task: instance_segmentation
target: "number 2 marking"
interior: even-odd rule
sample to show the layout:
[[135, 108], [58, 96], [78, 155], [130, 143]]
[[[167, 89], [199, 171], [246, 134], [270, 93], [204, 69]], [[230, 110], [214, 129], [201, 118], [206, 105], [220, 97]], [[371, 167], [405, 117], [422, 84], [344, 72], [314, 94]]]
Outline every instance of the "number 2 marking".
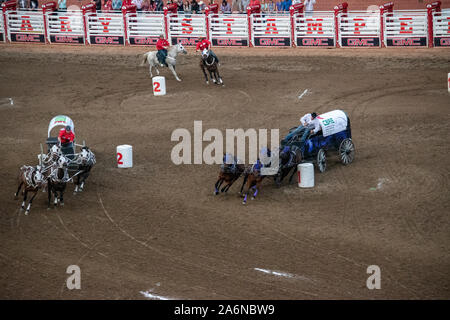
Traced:
[[160, 88], [160, 83], [159, 82], [155, 82], [154, 85], [154, 91], [156, 92], [160, 92], [161, 91]]
[[121, 161], [123, 157], [124, 156], [120, 153], [117, 153], [117, 158], [118, 156], [117, 163], [121, 165], [123, 164], [123, 161]]

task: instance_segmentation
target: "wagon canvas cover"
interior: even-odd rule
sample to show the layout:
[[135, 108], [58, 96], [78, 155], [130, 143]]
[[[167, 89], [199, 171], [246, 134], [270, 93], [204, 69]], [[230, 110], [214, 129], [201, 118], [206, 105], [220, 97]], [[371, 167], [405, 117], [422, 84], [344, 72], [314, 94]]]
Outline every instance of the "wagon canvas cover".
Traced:
[[341, 110], [335, 110], [319, 115], [318, 117], [323, 134], [324, 137], [343, 131], [347, 129], [347, 115]]
[[48, 129], [48, 137], [50, 137], [51, 130], [55, 127], [59, 126], [63, 126], [64, 127], [69, 125], [74, 133], [74, 124], [71, 118], [67, 116], [63, 115], [57, 115], [59, 116], [55, 116], [50, 122]]

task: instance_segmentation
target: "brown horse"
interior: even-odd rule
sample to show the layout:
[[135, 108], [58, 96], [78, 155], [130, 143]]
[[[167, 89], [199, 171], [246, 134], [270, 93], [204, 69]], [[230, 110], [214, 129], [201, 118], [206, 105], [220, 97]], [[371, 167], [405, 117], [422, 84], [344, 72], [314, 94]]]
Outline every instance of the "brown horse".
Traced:
[[205, 69], [208, 70], [211, 80], [216, 84], [220, 84], [224, 85], [223, 81], [219, 73], [218, 67], [218, 63], [216, 59], [213, 55], [210, 54], [210, 50], [205, 49], [202, 53], [202, 58], [200, 61], [200, 67], [204, 74], [206, 83], [209, 84], [209, 82], [207, 74], [205, 70]]
[[[237, 164], [235, 159], [234, 163], [226, 163], [225, 158], [226, 160], [227, 155], [224, 155], [224, 162], [221, 166], [217, 182], [215, 184], [215, 189], [214, 194], [217, 195], [222, 184], [225, 182], [225, 186], [219, 191], [223, 192], [227, 192], [235, 181], [237, 181], [242, 174], [245, 170], [245, 166], [242, 164]], [[242, 193], [242, 187], [241, 190]]]
[[243, 184], [241, 190], [246, 186], [244, 194], [244, 198], [243, 202], [244, 206], [247, 202], [248, 194], [250, 190], [250, 189], [254, 189], [254, 192], [251, 199], [254, 200], [256, 197], [261, 187], [261, 186], [263, 179], [267, 176], [261, 175], [261, 168], [256, 164], [255, 164], [249, 168], [247, 172], [244, 173], [244, 179]]
[[46, 178], [41, 171], [41, 166], [31, 167], [33, 166], [21, 166], [18, 178], [19, 185], [15, 196], [16, 200], [23, 186], [23, 201], [21, 206], [21, 210], [24, 210], [25, 208], [28, 192], [32, 192], [33, 194], [26, 209], [25, 213], [27, 216], [30, 211], [32, 203], [39, 189], [46, 186]]

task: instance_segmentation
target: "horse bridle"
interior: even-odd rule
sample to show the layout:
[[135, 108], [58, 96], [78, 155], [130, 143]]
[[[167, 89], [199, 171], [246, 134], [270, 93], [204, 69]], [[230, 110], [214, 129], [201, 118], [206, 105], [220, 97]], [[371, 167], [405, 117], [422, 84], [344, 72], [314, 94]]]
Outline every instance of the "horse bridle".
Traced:
[[[208, 54], [205, 60], [204, 58], [203, 60], [207, 66], [210, 66], [214, 64], [215, 62], [215, 60], [214, 55], [213, 57], [210, 53], [210, 51], [208, 51]], [[211, 55], [212, 59], [212, 62], [210, 63], [208, 63], [208, 59]]]

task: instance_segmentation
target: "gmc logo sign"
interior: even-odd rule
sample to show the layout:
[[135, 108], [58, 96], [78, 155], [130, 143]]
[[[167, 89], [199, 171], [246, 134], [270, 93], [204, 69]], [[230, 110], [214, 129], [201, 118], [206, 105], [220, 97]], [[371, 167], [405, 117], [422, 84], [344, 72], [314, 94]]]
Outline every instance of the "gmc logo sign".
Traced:
[[64, 36], [54, 35], [50, 35], [50, 41], [53, 43], [61, 43], [78, 44], [82, 44], [84, 43], [84, 39], [83, 36]]
[[317, 47], [334, 47], [334, 39], [332, 38], [297, 38], [297, 46]]
[[198, 37], [172, 37], [172, 45], [181, 44], [184, 46], [196, 46], [198, 42]]
[[156, 37], [130, 37], [130, 44], [133, 45], [156, 45], [158, 38]]
[[342, 46], [345, 47], [378, 47], [380, 44], [379, 38], [355, 38], [351, 37], [353, 38], [342, 38]]
[[255, 46], [290, 46], [290, 38], [284, 38], [286, 37], [281, 38], [275, 37], [268, 38], [264, 37], [255, 37], [254, 42], [255, 42]]
[[212, 44], [215, 46], [228, 46], [232, 47], [243, 46], [248, 46], [248, 41], [245, 39], [214, 39], [213, 37], [212, 42]]
[[124, 38], [120, 36], [90, 36], [90, 40], [91, 44], [100, 44], [119, 45], [123, 45], [124, 43]]
[[436, 37], [434, 40], [434, 46], [437, 47], [450, 47], [450, 37]]
[[24, 34], [12, 33], [11, 36], [11, 41], [14, 42], [36, 42], [45, 43], [45, 40], [44, 35], [40, 34]]
[[399, 46], [406, 47], [415, 47], [426, 46], [427, 42], [425, 37], [419, 37], [413, 38], [407, 37], [409, 38], [395, 38], [387, 39], [387, 46], [392, 46], [401, 47]]

